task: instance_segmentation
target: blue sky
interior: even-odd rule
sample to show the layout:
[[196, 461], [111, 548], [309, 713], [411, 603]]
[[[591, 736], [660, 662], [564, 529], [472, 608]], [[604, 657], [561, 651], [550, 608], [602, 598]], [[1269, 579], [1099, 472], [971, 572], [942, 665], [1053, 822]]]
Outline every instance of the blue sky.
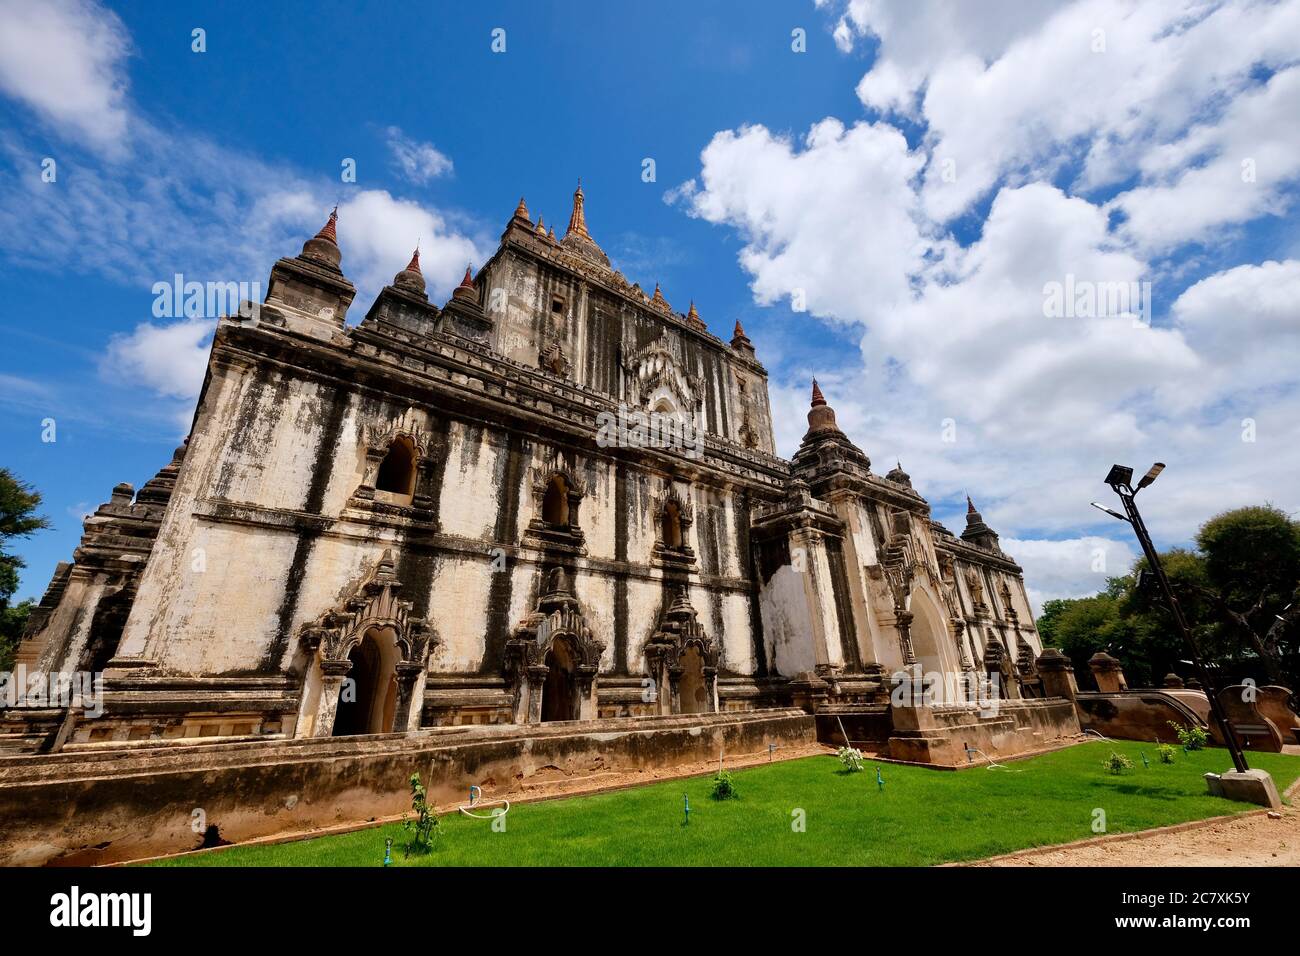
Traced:
[[[1171, 463], [1150, 508], [1163, 544], [1184, 543], [1215, 509], [1267, 500], [1294, 512], [1297, 450], [1296, 184], [1300, 135], [1285, 111], [1300, 52], [1296, 2], [1148, 6], [1109, 0], [1059, 4], [672, 3], [436, 4], [407, 9], [379, 3], [251, 4], [133, 3], [113, 10], [85, 0], [43, 6], [0, 0], [0, 434], [1, 462], [40, 489], [54, 528], [20, 546], [29, 564], [19, 596], [39, 596], [56, 562], [72, 555], [81, 522], [120, 480], [140, 485], [167, 460], [193, 410], [209, 324], [154, 317], [152, 284], [173, 277], [264, 282], [275, 257], [295, 253], [337, 200], [345, 270], [358, 283], [357, 318], [418, 238], [436, 299], [493, 247], [520, 194], [562, 232], [575, 180], [582, 177], [591, 231], [631, 280], [662, 290], [680, 310], [692, 299], [714, 332], [726, 337], [739, 318], [769, 367], [780, 447], [788, 455], [803, 432], [808, 376], [818, 373], [842, 422], [883, 472], [899, 457], [940, 518], [957, 529], [967, 491], [1024, 565], [1036, 598], [1090, 592], [1132, 560], [1132, 546], [1086, 506], [1112, 460]], [[1064, 277], [1152, 284], [1151, 327], [1109, 315], [1045, 326], [1043, 285]], [[340, 181], [344, 158], [356, 160], [357, 182]], [[57, 421], [57, 442], [40, 441], [44, 419]], [[40, 181], [44, 158], [56, 160], [56, 182]], [[191, 50], [193, 29], [206, 30], [206, 53]], [[806, 30], [806, 52], [792, 50], [792, 30]], [[505, 29], [505, 53], [491, 49], [496, 28]], [[642, 181], [645, 159], [655, 160], [655, 182]]]

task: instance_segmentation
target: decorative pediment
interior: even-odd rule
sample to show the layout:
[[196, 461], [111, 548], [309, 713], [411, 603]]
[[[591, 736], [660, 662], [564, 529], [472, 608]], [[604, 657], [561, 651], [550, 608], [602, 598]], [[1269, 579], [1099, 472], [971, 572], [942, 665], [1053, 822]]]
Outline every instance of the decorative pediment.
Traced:
[[910, 532], [910, 520], [906, 511], [896, 510], [890, 516], [889, 536], [881, 553], [880, 563], [884, 579], [896, 613], [909, 612], [913, 584], [921, 562], [917, 561], [917, 549]]
[[404, 438], [410, 441], [418, 457], [428, 457], [434, 450], [431, 446], [431, 435], [412, 419], [416, 417], [409, 409], [406, 414], [391, 422], [367, 425], [364, 429], [364, 441], [372, 456], [377, 455], [381, 457], [397, 439]]
[[568, 575], [561, 566], [547, 572], [543, 592], [534, 611], [529, 613], [516, 629], [506, 648], [505, 667], [507, 677], [514, 679], [521, 677], [529, 668], [543, 666], [548, 652], [557, 640], [566, 639], [575, 656], [578, 670], [589, 675], [595, 674], [606, 645], [594, 635], [569, 584]]
[[679, 413], [692, 417], [702, 406], [702, 388], [698, 377], [689, 372], [672, 347], [672, 341], [665, 330], [658, 338], [632, 353], [624, 356], [623, 364], [630, 377], [629, 398], [634, 404], [653, 411], [660, 400], [667, 399]]
[[412, 602], [399, 598], [400, 585], [391, 551], [385, 550], [378, 563], [339, 604], [323, 613], [315, 621], [302, 625], [300, 640], [312, 653], [319, 647], [326, 661], [346, 661], [350, 652], [371, 628], [392, 629], [402, 661], [423, 664], [431, 647], [437, 645], [437, 638], [428, 622], [411, 614]]
[[666, 611], [662, 614], [658, 626], [644, 648], [651, 673], [656, 673], [661, 665], [666, 666], [670, 675], [679, 675], [682, 670], [682, 656], [689, 647], [695, 646], [701, 655], [706, 677], [717, 672], [718, 653], [713, 641], [699, 621], [697, 613], [690, 602], [685, 585], [678, 587], [674, 600]]

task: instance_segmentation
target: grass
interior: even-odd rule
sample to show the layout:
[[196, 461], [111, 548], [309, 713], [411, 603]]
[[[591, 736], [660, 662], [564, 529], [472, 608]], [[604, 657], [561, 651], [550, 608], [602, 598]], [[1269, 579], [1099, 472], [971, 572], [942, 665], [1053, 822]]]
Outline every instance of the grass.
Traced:
[[[376, 866], [382, 862], [385, 838], [392, 837], [394, 866], [488, 866], [925, 865], [980, 858], [1035, 846], [1057, 844], [1093, 836], [1094, 809], [1104, 809], [1108, 833], [1129, 832], [1246, 810], [1250, 806], [1207, 795], [1202, 774], [1232, 767], [1223, 749], [1178, 754], [1173, 765], [1160, 764], [1153, 743], [1096, 741], [1008, 765], [1010, 770], [971, 769], [956, 773], [869, 762], [860, 773], [845, 773], [834, 756], [819, 756], [734, 771], [738, 798], [721, 802], [710, 799], [711, 775], [594, 795], [515, 805], [508, 814], [506, 832], [493, 832], [490, 824], [453, 813], [442, 816], [442, 834], [431, 853], [407, 858], [402, 850], [410, 836], [396, 824], [283, 844], [243, 847], [158, 861], [163, 866]], [[1300, 756], [1249, 754], [1251, 765], [1271, 772], [1281, 792], [1300, 776]], [[1129, 756], [1135, 769], [1116, 776], [1102, 767], [1112, 750]], [[805, 810], [806, 832], [793, 831], [794, 809]], [[690, 797], [690, 824], [683, 825], [683, 793]], [[885, 782], [882, 790], [875, 780], [878, 765]]]

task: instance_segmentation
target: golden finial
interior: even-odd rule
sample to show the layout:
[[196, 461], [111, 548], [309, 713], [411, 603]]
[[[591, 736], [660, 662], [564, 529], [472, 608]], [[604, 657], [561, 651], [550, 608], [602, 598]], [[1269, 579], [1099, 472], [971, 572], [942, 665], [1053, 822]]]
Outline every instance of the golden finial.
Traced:
[[584, 205], [584, 196], [580, 178], [573, 196], [573, 207], [570, 220], [565, 235], [566, 240], [570, 234], [585, 238], [591, 239], [585, 220]]

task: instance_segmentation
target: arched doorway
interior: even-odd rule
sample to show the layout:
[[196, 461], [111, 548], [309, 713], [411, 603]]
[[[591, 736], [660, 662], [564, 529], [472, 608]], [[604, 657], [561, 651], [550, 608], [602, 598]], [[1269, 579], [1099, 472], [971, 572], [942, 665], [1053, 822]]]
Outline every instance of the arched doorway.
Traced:
[[568, 640], [564, 638], [556, 638], [543, 660], [548, 669], [542, 692], [541, 718], [542, 722], [574, 720], [579, 718], [579, 706], [575, 654]]
[[668, 548], [681, 548], [683, 544], [683, 538], [681, 522], [681, 512], [679, 506], [674, 501], [668, 501], [663, 508], [661, 523], [661, 536], [663, 545]]
[[569, 512], [568, 491], [564, 477], [560, 475], [554, 475], [548, 483], [543, 500], [542, 512], [544, 524], [553, 528], [566, 529], [570, 526]]
[[959, 670], [943, 616], [933, 598], [920, 587], [913, 592], [912, 609], [914, 616], [910, 631], [912, 646], [920, 668], [933, 695], [931, 702], [937, 704], [961, 702], [958, 687]]
[[678, 685], [679, 703], [679, 712], [684, 714], [703, 713], [708, 712], [708, 689], [704, 676], [704, 661], [698, 647], [692, 643], [685, 649], [680, 658], [682, 670]]
[[397, 650], [392, 630], [371, 628], [347, 655], [351, 666], [340, 690], [332, 736], [386, 733], [392, 732], [396, 706], [397, 688], [395, 669]]

